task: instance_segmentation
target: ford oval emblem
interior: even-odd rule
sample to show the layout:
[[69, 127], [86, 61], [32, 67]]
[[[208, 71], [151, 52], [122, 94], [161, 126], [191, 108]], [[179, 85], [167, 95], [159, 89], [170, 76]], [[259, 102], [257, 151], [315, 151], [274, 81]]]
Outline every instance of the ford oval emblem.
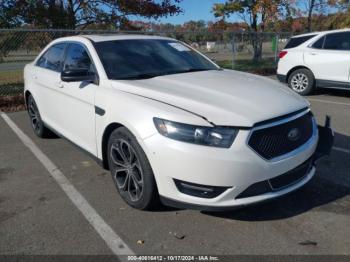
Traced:
[[290, 141], [295, 141], [299, 139], [301, 135], [301, 134], [298, 128], [294, 128], [292, 129], [288, 132], [287, 136]]

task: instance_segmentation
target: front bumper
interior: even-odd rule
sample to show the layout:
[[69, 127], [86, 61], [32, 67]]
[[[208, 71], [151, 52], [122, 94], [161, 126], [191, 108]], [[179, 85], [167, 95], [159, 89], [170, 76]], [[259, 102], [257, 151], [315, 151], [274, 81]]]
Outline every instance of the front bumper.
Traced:
[[[290, 155], [286, 158], [275, 161], [268, 161], [263, 159], [247, 146], [246, 142], [249, 135], [249, 130], [243, 130], [239, 132], [233, 145], [230, 149], [213, 148], [174, 141], [157, 134], [143, 141], [156, 178], [159, 193], [164, 204], [172, 206], [204, 210], [225, 210], [260, 202], [287, 194], [305, 185], [316, 174], [315, 162], [324, 155], [329, 154], [333, 143], [333, 134], [328, 121], [324, 127], [318, 126], [318, 132], [308, 141], [308, 145], [294, 155]], [[311, 163], [305, 174], [299, 179], [283, 187], [260, 194], [242, 198], [238, 197], [249, 187], [257, 182], [268, 181], [287, 173], [303, 164], [307, 159]], [[206, 185], [214, 187], [226, 187], [225, 191], [216, 197], [211, 198], [199, 197], [182, 193], [175, 184], [177, 180], [195, 184]]]

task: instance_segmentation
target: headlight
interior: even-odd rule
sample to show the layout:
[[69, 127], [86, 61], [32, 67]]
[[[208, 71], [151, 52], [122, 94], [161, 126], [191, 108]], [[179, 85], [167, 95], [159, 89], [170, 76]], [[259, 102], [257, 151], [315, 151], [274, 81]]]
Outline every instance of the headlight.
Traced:
[[210, 127], [198, 126], [180, 123], [157, 118], [154, 118], [154, 123], [159, 133], [162, 135], [172, 139], [195, 144], [202, 145], [217, 147], [228, 148], [231, 146], [238, 132], [238, 129], [229, 127]]

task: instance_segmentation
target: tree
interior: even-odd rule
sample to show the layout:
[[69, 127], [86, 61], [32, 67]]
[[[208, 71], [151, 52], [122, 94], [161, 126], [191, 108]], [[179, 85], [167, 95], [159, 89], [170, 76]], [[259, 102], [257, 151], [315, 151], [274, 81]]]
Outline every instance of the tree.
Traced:
[[305, 31], [310, 32], [316, 30], [329, 30], [341, 28], [348, 26], [350, 21], [349, 14], [350, 0], [296, 0], [291, 9], [295, 10], [295, 16], [298, 18], [294, 18], [293, 26], [292, 27], [293, 31], [298, 31], [302, 32]]
[[[94, 0], [39, 0], [35, 1], [31, 0], [3, 0], [5, 5], [14, 2], [11, 14], [23, 23], [31, 24], [37, 27], [64, 28], [76, 29], [77, 28], [85, 28], [90, 25], [95, 24], [99, 24], [112, 25], [116, 28], [123, 28], [123, 25], [127, 25], [129, 21], [129, 17], [133, 15], [149, 18], [158, 18], [169, 15], [176, 15], [182, 11], [178, 5], [182, 0]], [[7, 15], [10, 11], [4, 11]]]
[[349, 13], [350, 11], [350, 0], [328, 0], [328, 4], [333, 8], [337, 9], [339, 11], [336, 13]]
[[334, 28], [341, 28], [350, 27], [350, 0], [329, 0], [329, 4], [334, 8], [338, 9], [338, 12], [332, 15], [331, 16], [329, 20], [331, 20], [331, 26]]
[[213, 11], [215, 17], [219, 17], [223, 20], [233, 14], [237, 14], [241, 19], [247, 23], [249, 32], [252, 32], [251, 38], [251, 42], [253, 47], [254, 52], [253, 56], [253, 60], [260, 60], [262, 57], [262, 37], [261, 33], [265, 31], [265, 27], [269, 22], [277, 20], [277, 19], [282, 12], [281, 8], [283, 8], [282, 3], [285, 1], [279, 0], [228, 0], [222, 4], [214, 4]]
[[206, 22], [203, 20], [196, 21], [190, 20], [192, 21], [185, 22], [182, 27], [183, 27], [184, 31], [202, 31], [206, 29]]
[[[17, 0], [11, 11], [13, 16], [19, 21], [20, 21], [22, 26], [25, 25], [31, 25], [35, 27], [44, 28], [67, 28], [67, 11], [64, 6], [62, 1], [48, 0], [40, 0], [36, 1], [32, 0]], [[3, 1], [6, 2], [10, 2], [7, 0]]]
[[16, 5], [16, 0], [11, 0], [7, 1], [0, 1], [0, 28], [9, 28], [17, 26], [21, 23], [20, 22], [16, 16], [14, 14], [14, 8]]
[[306, 30], [309, 32], [313, 31], [312, 30], [312, 19], [313, 15], [315, 12], [320, 13], [324, 12], [324, 8], [326, 8], [328, 3], [327, 0], [298, 0], [296, 3], [296, 5], [302, 7], [298, 9], [300, 10], [301, 14], [305, 14], [307, 18]]

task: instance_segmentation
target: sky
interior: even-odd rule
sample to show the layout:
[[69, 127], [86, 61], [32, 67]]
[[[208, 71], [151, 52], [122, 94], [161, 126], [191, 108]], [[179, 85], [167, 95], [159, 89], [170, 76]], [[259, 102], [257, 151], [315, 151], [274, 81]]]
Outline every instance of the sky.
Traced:
[[[179, 5], [183, 10], [184, 12], [178, 15], [170, 16], [161, 18], [157, 20], [152, 20], [156, 22], [166, 23], [179, 24], [192, 20], [199, 20], [212, 21], [216, 19], [211, 11], [214, 3], [224, 3], [226, 0], [183, 0]], [[137, 17], [138, 20], [146, 20], [141, 18]], [[151, 21], [148, 18], [147, 21]]]
[[[165, 17], [161, 18], [157, 20], [152, 19], [148, 19], [136, 16], [132, 16], [131, 19], [137, 20], [149, 22], [149, 21], [156, 22], [176, 24], [182, 24], [191, 20], [195, 20], [196, 21], [200, 20], [209, 21], [213, 21], [217, 20], [214, 15], [211, 11], [215, 3], [225, 3], [227, 0], [182, 0], [179, 5], [183, 9], [183, 13], [177, 15]], [[232, 15], [227, 21], [235, 22], [240, 21], [239, 17], [236, 15]], [[304, 6], [300, 6], [301, 10], [305, 8]], [[161, 1], [157, 0], [155, 1]]]

